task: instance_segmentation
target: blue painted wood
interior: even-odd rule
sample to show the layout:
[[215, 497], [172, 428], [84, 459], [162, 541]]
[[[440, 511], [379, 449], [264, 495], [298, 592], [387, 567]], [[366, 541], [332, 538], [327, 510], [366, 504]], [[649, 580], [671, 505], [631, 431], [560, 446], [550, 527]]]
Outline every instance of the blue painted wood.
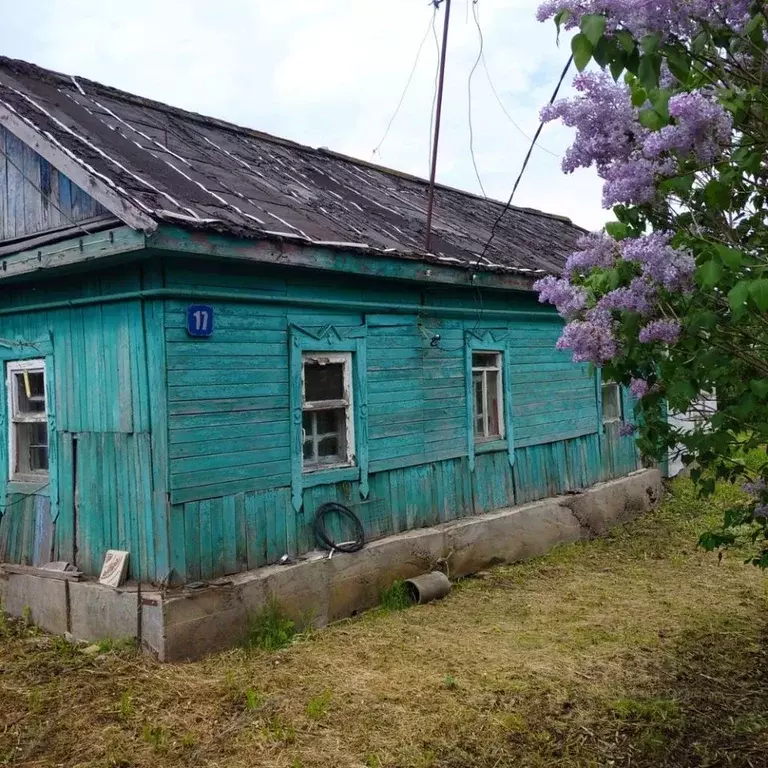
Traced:
[[108, 213], [102, 206], [6, 129], [0, 125], [0, 228], [0, 241], [35, 234], [56, 228], [72, 226], [72, 222], [85, 221]]

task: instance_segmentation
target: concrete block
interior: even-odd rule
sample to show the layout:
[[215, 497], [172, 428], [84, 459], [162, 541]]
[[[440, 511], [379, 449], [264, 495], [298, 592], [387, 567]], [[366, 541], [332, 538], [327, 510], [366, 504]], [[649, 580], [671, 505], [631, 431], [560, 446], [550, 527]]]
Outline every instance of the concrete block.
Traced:
[[69, 582], [70, 610], [70, 631], [77, 640], [97, 641], [107, 639], [117, 640], [138, 637], [138, 592], [134, 590], [115, 590], [101, 585], [96, 582]]
[[62, 580], [43, 578], [32, 575], [3, 573], [0, 577], [0, 598], [3, 610], [13, 616], [20, 617], [24, 615], [25, 609], [29, 610], [30, 619], [37, 626], [46, 631], [57, 634], [63, 634], [68, 631], [67, 616], [67, 601], [66, 592], [68, 583]]
[[615, 525], [627, 522], [648, 511], [659, 502], [663, 494], [663, 480], [659, 470], [651, 469], [640, 471], [629, 476], [596, 485], [576, 495], [562, 497], [557, 501], [571, 510], [589, 536], [602, 535]]
[[243, 601], [250, 615], [262, 609], [270, 598], [275, 598], [287, 616], [293, 620], [300, 629], [325, 626], [329, 620], [328, 600], [329, 590], [327, 560], [321, 557], [289, 566], [276, 566], [264, 569], [263, 578], [257, 582], [253, 580], [243, 588]]
[[557, 544], [575, 541], [582, 537], [582, 528], [570, 510], [554, 501], [549, 500], [515, 508], [511, 508], [467, 520], [458, 521], [446, 531], [447, 547], [452, 552], [449, 562], [449, 573], [451, 577], [470, 574], [496, 564], [518, 561], [541, 555]]
[[146, 592], [142, 591], [140, 607], [141, 615], [141, 635], [140, 639], [143, 650], [162, 660], [165, 655], [165, 633], [163, 604], [164, 600], [162, 592]]

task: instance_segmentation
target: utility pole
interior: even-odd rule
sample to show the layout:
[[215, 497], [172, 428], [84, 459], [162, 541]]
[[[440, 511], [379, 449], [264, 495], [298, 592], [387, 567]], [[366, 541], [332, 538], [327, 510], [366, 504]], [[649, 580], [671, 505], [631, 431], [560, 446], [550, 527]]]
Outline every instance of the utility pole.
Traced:
[[[439, 74], [433, 143], [428, 198], [425, 247], [428, 252], [430, 249], [433, 207], [434, 203], [434, 192], [441, 116], [444, 77], [447, 53], [447, 45], [451, 0], [445, 0], [445, 13], [443, 31], [441, 57], [439, 67]], [[444, 0], [433, 0], [436, 8]]]

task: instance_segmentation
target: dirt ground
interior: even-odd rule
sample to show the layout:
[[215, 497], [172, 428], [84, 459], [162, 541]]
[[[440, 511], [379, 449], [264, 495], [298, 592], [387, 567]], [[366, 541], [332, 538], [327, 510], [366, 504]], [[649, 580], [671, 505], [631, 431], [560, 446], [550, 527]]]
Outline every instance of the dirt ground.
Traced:
[[721, 559], [696, 548], [695, 541], [734, 491], [726, 490], [707, 503], [696, 498], [688, 484], [680, 482], [659, 510], [600, 539], [559, 548], [546, 557], [520, 565], [501, 567], [459, 583], [444, 601], [403, 610], [380, 609], [295, 640], [281, 651], [237, 650], [189, 665], [161, 665], [128, 649], [104, 645], [94, 654], [9, 619], [0, 623], [0, 766], [213, 766], [487, 768], [506, 766], [768, 766], [768, 685], [766, 577], [735, 552]]

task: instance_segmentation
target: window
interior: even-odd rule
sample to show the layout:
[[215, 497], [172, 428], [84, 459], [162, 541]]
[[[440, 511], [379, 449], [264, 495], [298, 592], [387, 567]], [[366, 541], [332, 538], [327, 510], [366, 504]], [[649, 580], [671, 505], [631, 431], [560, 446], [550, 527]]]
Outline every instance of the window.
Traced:
[[620, 389], [618, 384], [613, 382], [607, 382], [601, 384], [602, 410], [602, 424], [606, 424], [621, 421], [622, 417], [622, 410]]
[[310, 471], [337, 466], [347, 466], [354, 463], [354, 430], [352, 404], [351, 365], [351, 353], [324, 354], [316, 353], [304, 353], [302, 360], [302, 416], [303, 470]]
[[35, 480], [48, 474], [48, 433], [45, 378], [45, 365], [43, 360], [14, 361], [7, 364], [10, 479]]
[[481, 442], [501, 439], [504, 435], [504, 430], [502, 376], [502, 355], [498, 352], [489, 352], [473, 351], [472, 356], [472, 382], [474, 406], [474, 430], [476, 442]]

